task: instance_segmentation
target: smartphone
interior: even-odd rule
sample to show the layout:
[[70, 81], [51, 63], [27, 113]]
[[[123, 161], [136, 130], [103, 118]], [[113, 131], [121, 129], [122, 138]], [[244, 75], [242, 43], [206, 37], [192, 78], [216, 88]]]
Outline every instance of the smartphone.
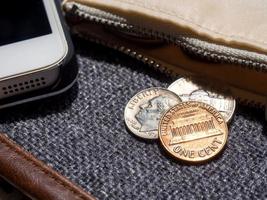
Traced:
[[[28, 0], [24, 1], [18, 0], [6, 1], [1, 4], [0, 11], [0, 98], [0, 105], [10, 103], [6, 99], [13, 101], [25, 101], [25, 99], [34, 99], [33, 94], [44, 96], [46, 95], [40, 91], [45, 89], [46, 93], [55, 92], [55, 88], [62, 79], [62, 73], [67, 62], [73, 54], [72, 45], [65, 26], [60, 10], [59, 2], [55, 2], [55, 0]], [[68, 82], [73, 84], [73, 80]], [[26, 94], [31, 94], [28, 98]], [[19, 96], [24, 99], [18, 99]], [[16, 100], [12, 97], [16, 96]], [[48, 87], [52, 90], [47, 90]], [[36, 93], [32, 91], [39, 91]]]

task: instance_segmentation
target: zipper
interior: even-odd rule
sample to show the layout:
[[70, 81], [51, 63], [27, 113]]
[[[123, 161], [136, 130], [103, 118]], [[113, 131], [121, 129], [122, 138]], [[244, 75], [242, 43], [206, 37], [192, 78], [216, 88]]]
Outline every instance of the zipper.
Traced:
[[74, 32], [75, 35], [86, 40], [111, 48], [121, 52], [131, 57], [144, 63], [160, 72], [165, 74], [171, 78], [176, 78], [181, 75], [179, 75], [179, 74], [162, 65], [154, 60], [138, 52], [124, 46], [118, 46], [117, 44], [110, 42], [105, 41], [95, 38], [89, 37], [88, 35], [77, 32]]
[[[248, 69], [267, 73], [267, 56], [260, 54], [251, 52], [244, 50], [240, 50], [220, 45], [213, 44], [200, 40], [181, 35], [174, 36], [165, 34], [165, 33], [142, 27], [135, 26], [128, 23], [126, 19], [108, 12], [87, 6], [74, 2], [66, 2], [64, 6], [67, 16], [71, 19], [75, 19], [79, 21], [89, 21], [93, 23], [104, 25], [106, 27], [130, 37], [149, 40], [156, 40], [174, 44], [181, 48], [186, 53], [195, 58], [217, 63], [225, 63], [239, 65]], [[180, 75], [152, 59], [142, 54], [124, 46], [119, 46], [114, 43], [100, 40], [96, 38], [88, 37], [88, 35], [77, 32], [73, 33], [84, 39], [110, 47], [145, 63], [159, 71], [164, 73], [171, 77], [176, 77]], [[255, 107], [263, 107], [266, 105], [250, 100], [238, 98], [236, 99], [243, 104]]]
[[[128, 24], [125, 19], [98, 9], [93, 8], [74, 2], [67, 2], [64, 8], [67, 12], [66, 13], [71, 17], [78, 18], [92, 22], [110, 26], [112, 29], [110, 30], [115, 30], [115, 28], [119, 28], [122, 33], [137, 38], [151, 40], [151, 37], [147, 34], [139, 32], [137, 33], [134, 31], [133, 26]], [[176, 73], [152, 59], [147, 57], [144, 55], [124, 46], [119, 46], [111, 42], [107, 42], [96, 38], [89, 37], [88, 35], [77, 32], [74, 32], [75, 35], [86, 40], [100, 44], [111, 48], [119, 51], [138, 60], [159, 71], [173, 78], [180, 75]]]
[[181, 39], [182, 45], [179, 46], [184, 50], [184, 51], [197, 57], [206, 60], [210, 62], [219, 63], [225, 63], [238, 65], [243, 66], [247, 68], [266, 73], [267, 71], [267, 64], [264, 62], [267, 62], [267, 56], [243, 50], [238, 50], [231, 48], [219, 45], [213, 44], [193, 38], [184, 37]]
[[161, 32], [132, 25], [128, 23], [126, 19], [105, 11], [90, 7], [74, 2], [67, 2], [65, 5], [65, 9], [71, 14], [84, 20], [87, 20], [91, 22], [97, 23], [118, 29], [124, 34], [141, 38], [146, 39], [152, 38], [156, 39], [170, 43], [176, 44], [178, 46], [186, 53], [197, 58], [206, 60], [210, 62], [219, 63], [225, 63], [238, 65], [243, 66], [247, 68], [267, 73], [267, 56], [261, 54], [245, 51], [247, 50], [240, 50], [220, 45], [210, 43], [194, 38], [187, 37], [182, 35], [174, 36], [168, 35]]

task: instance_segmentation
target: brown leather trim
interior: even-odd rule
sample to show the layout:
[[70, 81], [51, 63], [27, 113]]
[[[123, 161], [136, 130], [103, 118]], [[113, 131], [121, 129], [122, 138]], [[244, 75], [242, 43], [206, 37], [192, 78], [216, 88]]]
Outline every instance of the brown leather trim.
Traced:
[[11, 183], [30, 197], [34, 199], [41, 200], [94, 200], [94, 197], [84, 191], [83, 190], [49, 167], [42, 162], [38, 160], [29, 153], [24, 150], [8, 138], [8, 136], [0, 133], [0, 175], [9, 182]]

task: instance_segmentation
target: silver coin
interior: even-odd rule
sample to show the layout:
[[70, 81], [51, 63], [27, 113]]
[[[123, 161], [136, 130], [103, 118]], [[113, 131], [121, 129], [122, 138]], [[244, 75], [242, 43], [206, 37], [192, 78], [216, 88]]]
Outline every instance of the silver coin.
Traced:
[[189, 80], [184, 78], [180, 78], [171, 84], [168, 88], [171, 91], [177, 94], [182, 100], [183, 101], [198, 101], [206, 103], [214, 107], [215, 108], [221, 113], [227, 123], [230, 121], [234, 113], [236, 105], [236, 100], [231, 97], [226, 97], [222, 95], [206, 90], [205, 90], [199, 86]]
[[158, 139], [158, 129], [159, 121], [161, 117], [164, 113], [166, 111], [173, 106], [181, 102], [181, 99], [174, 93], [166, 89], [162, 88], [154, 87], [156, 88], [149, 88], [142, 91], [133, 96], [127, 104], [124, 112], [124, 116], [126, 124], [129, 130], [136, 135], [142, 138], [151, 139]]

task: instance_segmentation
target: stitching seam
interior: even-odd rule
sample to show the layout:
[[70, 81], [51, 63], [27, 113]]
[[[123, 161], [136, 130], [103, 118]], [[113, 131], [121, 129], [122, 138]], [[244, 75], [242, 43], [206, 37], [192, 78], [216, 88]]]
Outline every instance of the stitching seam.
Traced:
[[192, 24], [204, 29], [215, 33], [226, 37], [233, 38], [239, 38], [248, 41], [259, 43], [267, 44], [267, 42], [266, 42], [262, 40], [257, 40], [254, 38], [245, 38], [239, 35], [234, 36], [236, 37], [230, 35], [226, 35], [222, 33], [203, 26], [203, 25], [196, 23], [188, 19], [187, 19], [180, 15], [177, 15], [177, 13], [170, 13], [165, 10], [160, 9], [160, 8], [155, 6], [153, 7], [148, 7], [139, 3], [135, 2], [135, 3], [122, 0], [113, 0], [116, 1], [130, 5], [136, 6], [147, 9], [151, 11], [153, 11], [160, 12], [169, 16], [170, 16], [174, 17], [179, 18], [184, 21]]
[[[34, 167], [38, 169], [46, 175], [53, 180], [58, 184], [62, 186], [67, 190], [71, 191], [75, 196], [83, 200], [87, 200], [86, 199], [75, 191], [69, 186], [65, 184], [65, 183], [53, 176], [50, 172], [45, 169], [44, 169], [40, 166], [34, 162], [34, 161], [27, 157], [16, 149], [15, 149], [9, 144], [4, 141], [3, 138], [0, 137], [0, 139], [3, 145], [14, 152], [22, 158], [27, 161], [31, 163]], [[7, 136], [7, 140], [8, 140], [13, 143], [13, 141], [11, 141]]]

